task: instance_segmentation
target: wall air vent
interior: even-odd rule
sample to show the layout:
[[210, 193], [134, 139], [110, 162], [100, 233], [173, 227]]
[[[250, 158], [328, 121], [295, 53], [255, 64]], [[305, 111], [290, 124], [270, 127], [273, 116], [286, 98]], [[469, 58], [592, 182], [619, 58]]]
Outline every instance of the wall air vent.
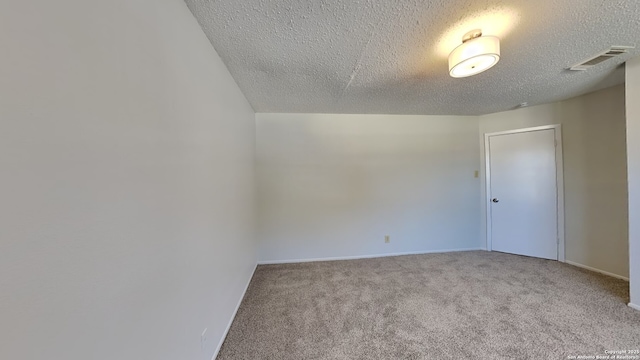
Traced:
[[627, 53], [628, 49], [633, 49], [635, 46], [613, 46], [609, 49], [604, 51], [581, 62], [570, 67], [569, 70], [580, 71], [586, 70], [594, 66], [612, 58], [623, 54]]

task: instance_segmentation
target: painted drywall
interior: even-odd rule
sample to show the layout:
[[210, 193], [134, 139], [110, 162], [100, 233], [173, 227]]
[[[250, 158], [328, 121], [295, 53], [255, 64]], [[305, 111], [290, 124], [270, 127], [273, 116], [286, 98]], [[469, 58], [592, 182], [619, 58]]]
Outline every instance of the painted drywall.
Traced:
[[627, 151], [629, 206], [629, 251], [630, 273], [630, 304], [640, 311], [640, 190], [640, 72], [640, 58], [636, 58], [626, 63], [626, 97]]
[[[256, 244], [254, 238], [254, 113], [185, 4], [180, 0], [37, 0], [0, 2], [0, 170], [0, 359], [55, 359], [76, 360], [151, 359], [210, 359], [230, 320], [256, 265]], [[205, 350], [201, 350], [201, 332], [207, 327]]]
[[[477, 117], [378, 115], [279, 114], [257, 113], [256, 118], [256, 162], [258, 197], [258, 216], [259, 260], [263, 262], [281, 262], [313, 259], [355, 257], [389, 254], [475, 248], [482, 247], [479, 237], [479, 179], [473, 176], [479, 166]], [[385, 243], [385, 235], [390, 235], [390, 243]]]
[[[629, 277], [628, 240], [627, 184], [625, 130], [625, 93], [624, 84], [564, 101], [483, 116], [479, 117], [480, 139], [487, 133], [552, 124], [562, 124], [564, 161], [565, 229], [566, 260], [623, 277]], [[486, 241], [484, 166], [483, 156], [482, 177], [482, 234]], [[484, 141], [479, 144], [484, 155]]]

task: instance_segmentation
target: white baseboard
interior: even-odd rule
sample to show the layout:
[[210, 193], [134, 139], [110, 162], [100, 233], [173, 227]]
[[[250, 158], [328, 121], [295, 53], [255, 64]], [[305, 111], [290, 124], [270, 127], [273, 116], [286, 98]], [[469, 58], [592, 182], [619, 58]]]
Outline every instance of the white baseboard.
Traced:
[[386, 257], [423, 254], [440, 253], [457, 252], [470, 251], [487, 250], [484, 248], [468, 248], [464, 249], [448, 249], [440, 250], [418, 251], [413, 252], [391, 253], [382, 254], [362, 255], [335, 257], [302, 259], [280, 260], [268, 260], [258, 261], [258, 265], [279, 264], [301, 263], [308, 262], [330, 261], [362, 259]]
[[578, 267], [609, 276], [627, 281], [629, 281], [629, 278], [616, 274], [605, 271], [595, 268], [591, 267], [578, 263], [567, 260], [566, 259], [565, 263]]
[[634, 303], [629, 303], [628, 306], [636, 310], [639, 310], [640, 312], [640, 305], [632, 304]]
[[212, 360], [215, 360], [224, 342], [234, 320], [243, 300], [253, 277], [257, 268], [257, 263], [249, 278], [242, 294], [237, 304], [225, 330], [222, 337], [219, 342], [212, 356]]

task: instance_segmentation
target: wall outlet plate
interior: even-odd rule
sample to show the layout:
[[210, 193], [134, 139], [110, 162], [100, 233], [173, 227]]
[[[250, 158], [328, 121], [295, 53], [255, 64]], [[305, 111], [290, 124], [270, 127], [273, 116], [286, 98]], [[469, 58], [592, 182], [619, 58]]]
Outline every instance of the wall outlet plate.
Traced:
[[385, 237], [385, 243], [390, 243], [390, 237], [391, 236], [387, 235]]

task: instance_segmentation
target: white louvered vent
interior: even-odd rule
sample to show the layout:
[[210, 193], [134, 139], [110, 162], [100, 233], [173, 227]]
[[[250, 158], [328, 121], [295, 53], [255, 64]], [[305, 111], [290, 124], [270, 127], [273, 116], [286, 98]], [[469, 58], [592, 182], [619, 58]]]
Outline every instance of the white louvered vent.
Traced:
[[622, 54], [627, 53], [628, 49], [633, 49], [635, 46], [612, 46], [611, 48], [603, 52], [582, 61], [581, 62], [570, 67], [570, 70], [579, 71], [586, 70], [596, 65], [612, 58], [618, 56]]

